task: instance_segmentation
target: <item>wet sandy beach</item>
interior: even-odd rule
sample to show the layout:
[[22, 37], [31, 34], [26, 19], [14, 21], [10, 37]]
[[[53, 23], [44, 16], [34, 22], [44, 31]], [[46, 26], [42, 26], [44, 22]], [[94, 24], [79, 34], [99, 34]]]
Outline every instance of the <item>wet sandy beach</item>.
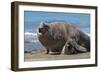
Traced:
[[90, 52], [86, 52], [88, 53], [82, 53], [70, 55], [62, 55], [64, 54], [58, 55], [51, 55], [43, 53], [39, 53], [35, 54], [27, 53], [24, 54], [24, 61], [42, 61], [55, 60], [66, 60], [79, 59], [85, 59], [90, 58]]

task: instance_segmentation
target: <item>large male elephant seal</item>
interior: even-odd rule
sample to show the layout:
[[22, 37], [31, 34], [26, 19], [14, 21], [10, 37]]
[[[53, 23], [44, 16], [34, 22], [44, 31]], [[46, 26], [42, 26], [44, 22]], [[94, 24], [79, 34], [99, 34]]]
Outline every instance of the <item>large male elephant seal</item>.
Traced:
[[42, 45], [46, 48], [47, 52], [45, 53], [50, 54], [62, 54], [60, 53], [69, 54], [73, 54], [83, 52], [89, 52], [90, 50], [90, 37], [84, 33], [82, 32], [74, 26], [70, 24], [62, 22], [52, 22], [48, 23], [44, 22], [41, 22], [39, 27], [38, 30], [37, 35], [38, 33], [38, 38]]

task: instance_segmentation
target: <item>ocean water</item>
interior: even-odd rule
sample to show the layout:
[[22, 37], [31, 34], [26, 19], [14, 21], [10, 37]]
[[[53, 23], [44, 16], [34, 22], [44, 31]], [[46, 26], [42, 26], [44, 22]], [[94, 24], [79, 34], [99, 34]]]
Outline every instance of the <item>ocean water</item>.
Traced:
[[38, 39], [37, 34], [38, 33], [34, 33], [26, 32], [28, 33], [24, 33], [24, 49], [28, 51], [38, 50], [42, 50], [43, 49], [44, 51], [44, 48]]
[[28, 42], [26, 43], [25, 41], [24, 46], [25, 50], [30, 50], [30, 51], [35, 49], [39, 50], [37, 49], [42, 49], [44, 47], [39, 43], [41, 42]]

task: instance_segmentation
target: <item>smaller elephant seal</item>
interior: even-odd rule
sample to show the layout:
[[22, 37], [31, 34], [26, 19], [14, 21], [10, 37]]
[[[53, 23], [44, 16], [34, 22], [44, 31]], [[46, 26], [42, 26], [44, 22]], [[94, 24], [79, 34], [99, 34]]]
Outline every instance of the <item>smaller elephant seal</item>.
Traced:
[[41, 22], [39, 27], [38, 28], [38, 33], [37, 31], [39, 42], [40, 40], [41, 44], [45, 47], [47, 52], [45, 53], [48, 54], [55, 54], [53, 55], [57, 54], [61, 54], [61, 53], [69, 55], [72, 54], [80, 53], [85, 52], [89, 52], [90, 50], [90, 37], [84, 33], [82, 32], [73, 25], [67, 23], [61, 22], [52, 22], [48, 23], [44, 22]]

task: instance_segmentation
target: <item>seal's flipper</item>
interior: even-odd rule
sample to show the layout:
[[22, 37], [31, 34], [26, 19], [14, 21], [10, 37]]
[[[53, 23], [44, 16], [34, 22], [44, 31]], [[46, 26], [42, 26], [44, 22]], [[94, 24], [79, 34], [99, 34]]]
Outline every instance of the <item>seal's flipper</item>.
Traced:
[[87, 52], [87, 49], [83, 47], [82, 46], [77, 44], [75, 41], [71, 41], [70, 44], [72, 46], [77, 50], [75, 51], [82, 52]]
[[74, 40], [70, 39], [66, 42], [66, 43], [64, 47], [63, 48], [63, 54], [68, 54], [66, 55], [74, 54], [87, 52], [87, 49], [77, 44]]

